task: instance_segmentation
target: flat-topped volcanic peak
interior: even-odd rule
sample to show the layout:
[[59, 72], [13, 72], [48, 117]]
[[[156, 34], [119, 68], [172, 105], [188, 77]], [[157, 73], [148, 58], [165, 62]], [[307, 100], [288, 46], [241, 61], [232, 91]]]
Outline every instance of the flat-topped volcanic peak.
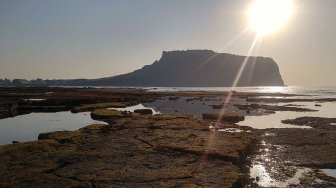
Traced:
[[[160, 60], [156, 61], [152, 65], [147, 65], [142, 68], [129, 73], [116, 76], [92, 80], [73, 80], [68, 83], [70, 85], [83, 85], [116, 86], [137, 86], [170, 87], [226, 87], [231, 86], [238, 75], [240, 76], [237, 86], [283, 86], [284, 84], [277, 64], [272, 58], [264, 57], [249, 57], [223, 53], [219, 53], [209, 50], [187, 50], [185, 51], [164, 51]], [[242, 68], [240, 75], [239, 73]], [[246, 62], [244, 67], [245, 60]]]

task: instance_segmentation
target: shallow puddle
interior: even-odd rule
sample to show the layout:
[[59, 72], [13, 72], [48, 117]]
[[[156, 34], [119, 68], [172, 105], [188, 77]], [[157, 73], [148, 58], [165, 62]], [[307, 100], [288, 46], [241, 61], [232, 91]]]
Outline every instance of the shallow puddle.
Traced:
[[251, 177], [255, 179], [255, 183], [256, 183], [261, 187], [286, 187], [290, 185], [296, 185], [300, 183], [300, 178], [302, 178], [304, 174], [305, 174], [311, 171], [311, 169], [305, 168], [298, 168], [294, 176], [284, 181], [278, 181], [280, 180], [273, 179], [264, 166], [260, 164], [255, 164], [257, 165], [253, 165], [253, 166], [250, 170]]
[[[238, 133], [243, 132], [245, 131], [238, 128], [221, 128], [221, 125], [210, 124], [209, 126], [209, 130], [212, 131], [228, 132], [229, 133]], [[250, 132], [249, 130], [245, 132]]]
[[[193, 115], [193, 117], [200, 119], [202, 119], [202, 114], [205, 113], [216, 113], [220, 112], [221, 109], [214, 109], [213, 106], [214, 105], [216, 106], [224, 102], [224, 97], [206, 97], [202, 98], [194, 97], [179, 97], [174, 99], [169, 100], [169, 96], [164, 98], [160, 99], [153, 102], [143, 104], [146, 105], [144, 106], [150, 107], [162, 113], [173, 114], [189, 114]], [[235, 98], [230, 101], [231, 104], [233, 104], [237, 103], [237, 104], [241, 103], [245, 101], [244, 99]], [[227, 112], [238, 112], [239, 110], [231, 105], [226, 109]]]
[[46, 101], [46, 99], [38, 99], [32, 98], [34, 99], [22, 99], [25, 101], [33, 101], [31, 102], [37, 101], [35, 102], [42, 101]]
[[[282, 178], [277, 179], [273, 178], [277, 172], [276, 173], [277, 170], [272, 167], [270, 170], [266, 168], [265, 164], [257, 162], [255, 163], [254, 163], [250, 169], [250, 177], [254, 179], [254, 183], [258, 184], [259, 187], [286, 187], [290, 185], [295, 185], [300, 184], [300, 179], [304, 177], [304, 175], [305, 175], [312, 171], [312, 169], [308, 168], [304, 168], [290, 167], [295, 169], [297, 169], [296, 170], [295, 174], [291, 177], [286, 178], [288, 179], [280, 179]], [[266, 153], [265, 155], [261, 156], [257, 156], [257, 158], [263, 158], [264, 162], [272, 164], [272, 159], [267, 157], [267, 155], [268, 149], [265, 149]], [[277, 166], [273, 164], [272, 166], [273, 166]]]
[[336, 169], [322, 169], [320, 170], [328, 176], [336, 178]]
[[[308, 126], [300, 126], [284, 124], [280, 121], [288, 119], [294, 119], [298, 117], [306, 116], [319, 117], [328, 117], [332, 118], [336, 117], [336, 103], [330, 102], [323, 103], [322, 106], [315, 106], [315, 102], [297, 102], [295, 103], [282, 103], [274, 104], [272, 105], [287, 106], [303, 106], [310, 109], [319, 110], [315, 112], [304, 112], [282, 111], [278, 111], [274, 114], [265, 115], [264, 113], [260, 113], [252, 111], [251, 114], [245, 115], [245, 120], [238, 123], [238, 125], [247, 126], [258, 129], [275, 128], [312, 128]], [[145, 103], [144, 105], [154, 110], [162, 113], [175, 114], [192, 114], [195, 118], [202, 119], [202, 113], [219, 113], [222, 109], [214, 109], [213, 107], [224, 102], [225, 96], [221, 97], [219, 96], [217, 97], [207, 97], [201, 98], [197, 97], [193, 98], [187, 97], [176, 97], [173, 99], [169, 100], [169, 96], [149, 103]], [[233, 113], [245, 114], [247, 111], [240, 110], [233, 105], [236, 104], [244, 104], [246, 103], [244, 99], [237, 98], [233, 98], [230, 102], [230, 104], [226, 110], [226, 112]]]
[[13, 140], [21, 142], [37, 140], [39, 134], [46, 132], [68, 130], [76, 130], [83, 127], [96, 123], [103, 124], [107, 124], [99, 121], [92, 120], [89, 112], [79, 113], [74, 114], [68, 111], [67, 112], [47, 113], [32, 113], [4, 119], [0, 119], [0, 145], [5, 144], [10, 144]]
[[[237, 128], [226, 128], [224, 129], [219, 129], [218, 131], [223, 132], [234, 133], [238, 133], [243, 132], [245, 131]], [[247, 132], [249, 132], [248, 130]]]
[[301, 113], [300, 115], [295, 112], [277, 112], [274, 114], [267, 115], [261, 116], [246, 116], [244, 121], [237, 123], [238, 125], [243, 126], [248, 126], [257, 129], [277, 128], [312, 128], [308, 126], [298, 126], [286, 124], [284, 124], [280, 121], [287, 119], [293, 119], [299, 117], [301, 117]]
[[[284, 124], [280, 121], [288, 119], [294, 119], [296, 118], [305, 116], [318, 117], [335, 118], [336, 116], [336, 103], [331, 102], [323, 103], [323, 107], [317, 107], [316, 108], [315, 103], [297, 102], [299, 103], [292, 103], [290, 104], [299, 105], [303, 105], [307, 108], [315, 110], [319, 110], [315, 112], [295, 112], [287, 111], [277, 112], [274, 114], [267, 115], [261, 116], [246, 116], [244, 121], [238, 123], [238, 125], [244, 126], [248, 126], [256, 129], [277, 128], [312, 128], [308, 126], [298, 126], [286, 124]], [[278, 105], [286, 105], [286, 103], [281, 103]]]
[[120, 111], [125, 111], [134, 112], [134, 110], [143, 109], [148, 109], [152, 110], [153, 114], [153, 115], [158, 114], [160, 114], [160, 111], [155, 109], [151, 107], [147, 107], [142, 104], [138, 104], [138, 105], [131, 106], [123, 108], [109, 108], [107, 109], [112, 109]]

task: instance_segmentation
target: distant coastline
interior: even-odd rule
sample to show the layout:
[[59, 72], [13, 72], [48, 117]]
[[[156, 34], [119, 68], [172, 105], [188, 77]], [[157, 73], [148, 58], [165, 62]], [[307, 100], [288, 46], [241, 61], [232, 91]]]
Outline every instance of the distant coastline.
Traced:
[[149, 87], [227, 87], [234, 86], [238, 87], [257, 86], [286, 86], [280, 73], [280, 70], [277, 64], [272, 58], [266, 57], [243, 56], [224, 53], [219, 53], [209, 50], [190, 50], [182, 51], [178, 51], [164, 51], [161, 58], [150, 65], [147, 65], [140, 69], [129, 73], [120, 75], [96, 79], [58, 79], [50, 80], [36, 79], [32, 80], [20, 79], [9, 80], [5, 79], [0, 80], [0, 86], [104, 86]]

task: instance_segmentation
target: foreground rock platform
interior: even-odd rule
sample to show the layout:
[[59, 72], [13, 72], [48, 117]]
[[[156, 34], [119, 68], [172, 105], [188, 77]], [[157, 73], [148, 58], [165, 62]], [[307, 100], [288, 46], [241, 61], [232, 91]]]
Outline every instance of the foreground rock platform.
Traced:
[[38, 141], [0, 146], [0, 187], [129, 187], [240, 187], [242, 176], [239, 166], [246, 157], [249, 149], [255, 141], [252, 133], [244, 132], [240, 133], [210, 132], [208, 128], [208, 123], [186, 116], [164, 115], [157, 115], [153, 116], [133, 116], [116, 119], [108, 125], [91, 125], [75, 131], [62, 131], [40, 134]]
[[[274, 180], [283, 181], [296, 177], [298, 172], [308, 169], [297, 184], [283, 184], [273, 187], [336, 187], [336, 178], [322, 172], [321, 169], [336, 169], [335, 146], [336, 137], [335, 126], [335, 118], [302, 117], [283, 121], [285, 123], [301, 126], [310, 126], [312, 129], [254, 129], [238, 125], [234, 123], [243, 120], [244, 116], [264, 115], [281, 111], [313, 111], [293, 102], [312, 102], [316, 103], [334, 101], [336, 99], [304, 99], [294, 95], [277, 93], [207, 92], [145, 92], [141, 89], [117, 88], [109, 89], [79, 88], [0, 88], [0, 119], [35, 112], [47, 112], [70, 111], [74, 113], [83, 112], [91, 113], [91, 118], [108, 123], [88, 126], [76, 131], [60, 131], [40, 134], [37, 141], [0, 146], [0, 187], [245, 187], [260, 187], [262, 180], [262, 171], [256, 178], [250, 175], [251, 164], [261, 164]], [[203, 112], [210, 114], [206, 121], [194, 119], [191, 114], [187, 115], [180, 111], [174, 115], [168, 114], [153, 115], [141, 110], [136, 113], [115, 111], [110, 108], [122, 108], [162, 99], [172, 101], [184, 100], [191, 103], [202, 102], [204, 106], [210, 105], [213, 109]], [[221, 102], [227, 95], [232, 95], [236, 102], [228, 103], [235, 110], [230, 114], [219, 116], [219, 111], [225, 111]], [[275, 102], [285, 102], [290, 104], [279, 105]], [[322, 184], [314, 180], [323, 180]], [[269, 96], [265, 98], [257, 98], [261, 96]]]

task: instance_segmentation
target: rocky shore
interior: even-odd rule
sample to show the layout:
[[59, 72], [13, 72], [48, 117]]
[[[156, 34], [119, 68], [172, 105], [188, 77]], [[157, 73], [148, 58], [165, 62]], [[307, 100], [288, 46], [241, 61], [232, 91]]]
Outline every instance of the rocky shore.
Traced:
[[65, 131], [40, 134], [39, 141], [2, 146], [0, 150], [1, 165], [1, 187], [8, 187], [18, 186], [27, 187], [32, 186], [39, 187], [77, 187], [109, 187], [119, 186], [123, 187], [174, 186], [182, 187], [199, 186], [225, 187], [240, 186], [242, 177], [239, 167], [245, 159], [254, 139], [252, 133], [241, 133], [233, 134], [221, 132], [208, 132], [207, 124], [189, 117], [161, 115], [143, 117], [135, 116], [120, 119], [108, 125], [91, 125], [76, 131]]
[[[268, 95], [260, 93], [214, 92], [181, 92], [175, 93], [149, 92], [139, 89], [102, 89], [84, 88], [80, 89], [54, 88], [0, 88], [0, 119], [35, 112], [45, 112], [70, 111], [74, 113], [90, 112], [91, 118], [106, 122], [106, 124], [83, 125], [81, 129], [73, 131], [59, 131], [39, 134], [37, 141], [17, 143], [0, 146], [0, 187], [246, 187], [270, 187], [328, 187], [336, 186], [336, 178], [324, 173], [323, 169], [336, 169], [336, 131], [335, 118], [302, 117], [282, 121], [289, 124], [310, 126], [310, 129], [293, 128], [289, 129], [254, 129], [237, 125], [236, 123], [243, 120], [246, 115], [265, 115], [265, 111], [315, 111], [312, 109], [289, 105], [260, 104], [255, 101], [247, 104], [247, 100]], [[219, 113], [204, 113], [204, 119], [198, 119], [190, 115], [181, 113], [152, 115], [147, 108], [131, 112], [123, 112], [109, 108], [122, 108], [161, 99], [175, 101], [188, 96], [188, 103], [199, 102], [206, 106], [207, 102], [220, 105], [219, 97], [231, 96], [238, 103], [230, 103], [230, 108], [238, 108], [235, 113], [223, 111]], [[265, 174], [254, 175], [251, 171], [259, 165], [268, 170], [268, 179], [274, 183], [265, 184]], [[275, 97], [296, 97], [290, 94], [269, 94]], [[289, 180], [294, 178], [299, 175], [298, 182]]]

